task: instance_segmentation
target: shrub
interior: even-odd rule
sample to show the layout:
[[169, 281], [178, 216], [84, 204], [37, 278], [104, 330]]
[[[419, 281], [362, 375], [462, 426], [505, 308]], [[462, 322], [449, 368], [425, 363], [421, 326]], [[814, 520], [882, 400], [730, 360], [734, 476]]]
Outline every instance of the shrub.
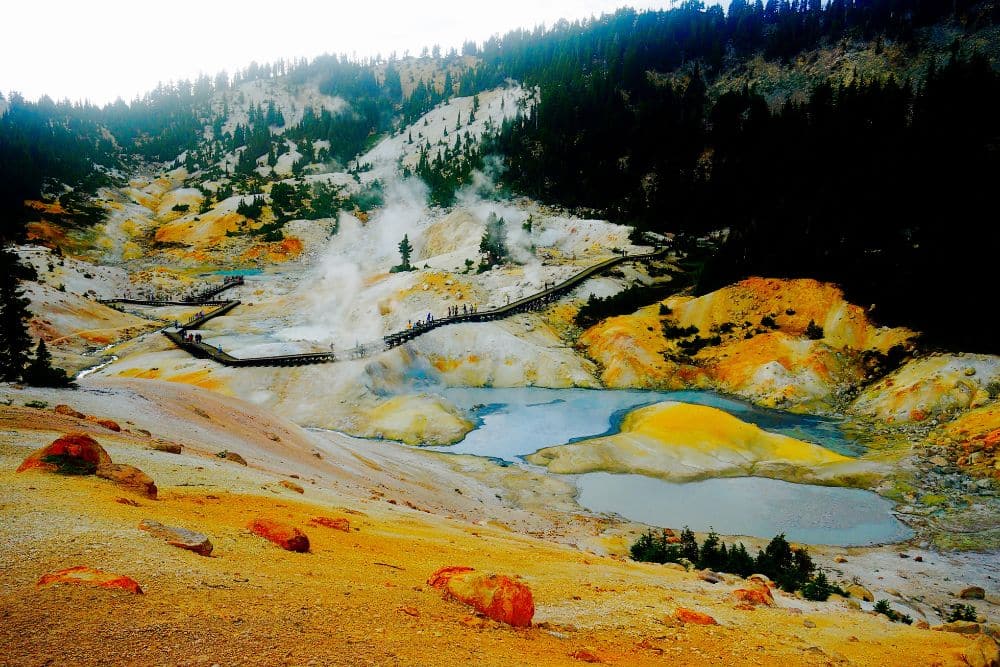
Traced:
[[672, 314], [672, 309], [665, 304], [661, 303], [659, 307], [659, 316], [667, 316]]
[[894, 622], [901, 622], [907, 624], [907, 625], [912, 624], [913, 620], [909, 615], [901, 613], [891, 609], [888, 600], [883, 599], [876, 602], [874, 606], [874, 611], [879, 614], [885, 615], [889, 619]]
[[775, 319], [772, 315], [766, 315], [761, 318], [760, 324], [765, 327], [775, 329], [778, 327], [777, 323]]
[[975, 622], [979, 619], [976, 610], [972, 605], [952, 604], [950, 611], [947, 616], [947, 622], [962, 621], [970, 621]]
[[824, 336], [824, 329], [812, 320], [810, 320], [805, 331], [806, 337], [811, 340], [821, 340]]
[[1000, 394], [1000, 382], [993, 381], [986, 385], [986, 390], [991, 400], [992, 399], [996, 399]]
[[681, 327], [670, 322], [664, 322], [662, 326], [662, 332], [665, 338], [671, 340], [681, 338], [685, 338], [689, 336], [699, 334], [699, 329], [695, 326]]
[[190, 208], [188, 204], [176, 204], [172, 207], [172, 211], [186, 213]]

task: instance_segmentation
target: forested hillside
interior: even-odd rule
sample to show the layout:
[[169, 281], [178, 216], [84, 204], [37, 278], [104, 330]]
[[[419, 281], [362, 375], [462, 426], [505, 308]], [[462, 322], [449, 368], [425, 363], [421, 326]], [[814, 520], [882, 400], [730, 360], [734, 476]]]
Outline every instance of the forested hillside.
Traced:
[[[690, 1], [671, 11], [622, 11], [586, 22], [517, 31], [443, 55], [357, 62], [330, 55], [309, 61], [255, 65], [237, 73], [160, 86], [141, 99], [106, 106], [26, 101], [15, 94], [4, 100], [0, 131], [0, 235], [17, 239], [35, 209], [24, 209], [24, 200], [60, 201], [45, 212], [62, 225], [86, 225], [102, 215], [86, 197], [104, 183], [122, 182], [136, 165], [158, 162], [186, 167], [193, 188], [214, 181], [206, 207], [234, 193], [254, 194], [278, 177], [258, 169], [293, 154], [295, 178], [312, 163], [331, 169], [364, 169], [351, 158], [453, 95], [473, 95], [512, 80], [537, 89], [540, 102], [475, 147], [455, 129], [456, 144], [423, 146], [414, 173], [429, 183], [432, 202], [445, 206], [490, 153], [500, 158], [502, 184], [508, 191], [659, 232], [701, 233], [728, 228], [728, 240], [704, 268], [699, 287], [703, 292], [748, 275], [811, 277], [842, 283], [852, 301], [873, 305], [878, 321], [921, 329], [930, 343], [965, 350], [1000, 352], [983, 307], [983, 287], [993, 279], [989, 256], [998, 242], [991, 195], [1000, 179], [1000, 74], [1000, 2], [914, 0], [734, 2], [725, 9]], [[287, 118], [273, 99], [245, 100], [240, 84], [262, 80], [292, 91], [309, 86], [343, 106], [310, 106]], [[287, 218], [302, 209], [289, 204]]]

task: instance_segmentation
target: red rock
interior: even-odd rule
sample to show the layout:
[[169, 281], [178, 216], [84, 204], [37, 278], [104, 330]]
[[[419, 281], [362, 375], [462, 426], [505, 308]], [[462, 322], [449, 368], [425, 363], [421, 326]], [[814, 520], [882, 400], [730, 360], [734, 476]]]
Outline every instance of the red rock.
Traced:
[[450, 566], [441, 568], [432, 574], [427, 583], [435, 588], [442, 589], [451, 597], [471, 606], [491, 619], [509, 624], [516, 627], [530, 627], [534, 611], [533, 597], [529, 587], [505, 575], [484, 575], [464, 566]]
[[70, 406], [65, 404], [59, 404], [52, 409], [55, 413], [73, 417], [79, 419], [86, 419], [86, 415], [74, 409]]
[[1000, 444], [1000, 429], [996, 429], [987, 434], [984, 439], [984, 445], [991, 448], [995, 447]]
[[672, 544], [676, 544], [681, 542], [681, 538], [675, 535], [672, 535], [668, 536], [666, 542]]
[[133, 500], [122, 497], [118, 497], [115, 502], [133, 507], [140, 507], [139, 503]]
[[123, 464], [108, 464], [97, 469], [96, 476], [110, 480], [121, 486], [134, 491], [151, 499], [157, 499], [158, 490], [152, 478], [134, 466]]
[[578, 649], [568, 655], [574, 659], [589, 663], [603, 663], [602, 659], [594, 652], [588, 649]]
[[348, 519], [342, 518], [317, 517], [310, 520], [311, 525], [326, 527], [345, 532], [350, 532], [350, 523]]
[[410, 616], [415, 617], [419, 617], [420, 613], [418, 609], [412, 606], [403, 606], [396, 608], [400, 611]]
[[290, 525], [268, 519], [258, 518], [251, 522], [248, 527], [251, 532], [270, 541], [284, 549], [295, 552], [307, 552], [310, 547], [309, 539], [302, 531]]
[[96, 419], [95, 422], [103, 427], [115, 432], [121, 432], [121, 427], [114, 421], [109, 419], [103, 418], [105, 419]]
[[718, 625], [717, 621], [712, 617], [703, 613], [681, 607], [678, 607], [674, 615], [675, 619], [684, 623], [703, 625]]
[[767, 586], [761, 585], [747, 589], [737, 589], [733, 591], [733, 597], [738, 601], [756, 605], [774, 606], [774, 599], [770, 589]]
[[928, 418], [926, 412], [918, 408], [915, 408], [910, 411], [909, 416], [910, 420], [918, 422], [923, 421]]
[[129, 577], [106, 572], [84, 566], [78, 566], [43, 575], [37, 582], [37, 586], [42, 587], [60, 583], [80, 584], [96, 587], [124, 590], [134, 594], [143, 594], [142, 589], [136, 581]]
[[99, 467], [111, 464], [111, 458], [103, 448], [91, 436], [80, 433], [70, 433], [59, 438], [47, 446], [37, 450], [27, 457], [16, 471], [21, 472], [34, 468], [46, 471], [60, 472], [66, 474], [93, 474]]

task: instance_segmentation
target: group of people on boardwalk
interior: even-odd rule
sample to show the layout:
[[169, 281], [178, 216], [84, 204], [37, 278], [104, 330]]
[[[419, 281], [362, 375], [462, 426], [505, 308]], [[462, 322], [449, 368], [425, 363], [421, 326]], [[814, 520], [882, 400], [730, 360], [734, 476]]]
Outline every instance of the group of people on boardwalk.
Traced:
[[[478, 312], [478, 308], [477, 304], [462, 304], [461, 308], [457, 305], [448, 307], [446, 317], [443, 319], [448, 319], [464, 315], [474, 314]], [[407, 321], [406, 328], [408, 330], [425, 327], [430, 325], [437, 320], [432, 312], [428, 312], [425, 317]]]
[[202, 334], [198, 333], [184, 332], [184, 341], [190, 343], [202, 343]]

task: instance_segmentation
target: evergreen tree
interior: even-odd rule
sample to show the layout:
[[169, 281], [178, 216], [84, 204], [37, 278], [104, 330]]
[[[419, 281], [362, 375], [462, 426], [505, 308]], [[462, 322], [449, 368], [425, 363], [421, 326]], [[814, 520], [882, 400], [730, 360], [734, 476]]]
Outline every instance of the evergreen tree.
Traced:
[[28, 357], [31, 341], [27, 325], [30, 314], [27, 308], [29, 301], [23, 295], [19, 282], [24, 273], [16, 255], [12, 250], [3, 247], [0, 251], [0, 381], [15, 382], [21, 378]]
[[51, 356], [47, 349], [44, 340], [39, 340], [34, 357], [28, 364], [24, 371], [23, 376], [24, 382], [32, 386], [53, 387], [66, 387], [73, 386], [73, 382], [63, 369], [55, 368], [51, 365]]
[[491, 212], [488, 217], [485, 230], [479, 248], [483, 256], [481, 267], [485, 269], [504, 262], [508, 256], [508, 251], [506, 243], [506, 231], [504, 219]]
[[399, 244], [399, 250], [401, 258], [401, 262], [400, 266], [402, 271], [407, 271], [411, 270], [410, 258], [413, 248], [408, 239], [408, 235], [404, 235], [403, 239]]

